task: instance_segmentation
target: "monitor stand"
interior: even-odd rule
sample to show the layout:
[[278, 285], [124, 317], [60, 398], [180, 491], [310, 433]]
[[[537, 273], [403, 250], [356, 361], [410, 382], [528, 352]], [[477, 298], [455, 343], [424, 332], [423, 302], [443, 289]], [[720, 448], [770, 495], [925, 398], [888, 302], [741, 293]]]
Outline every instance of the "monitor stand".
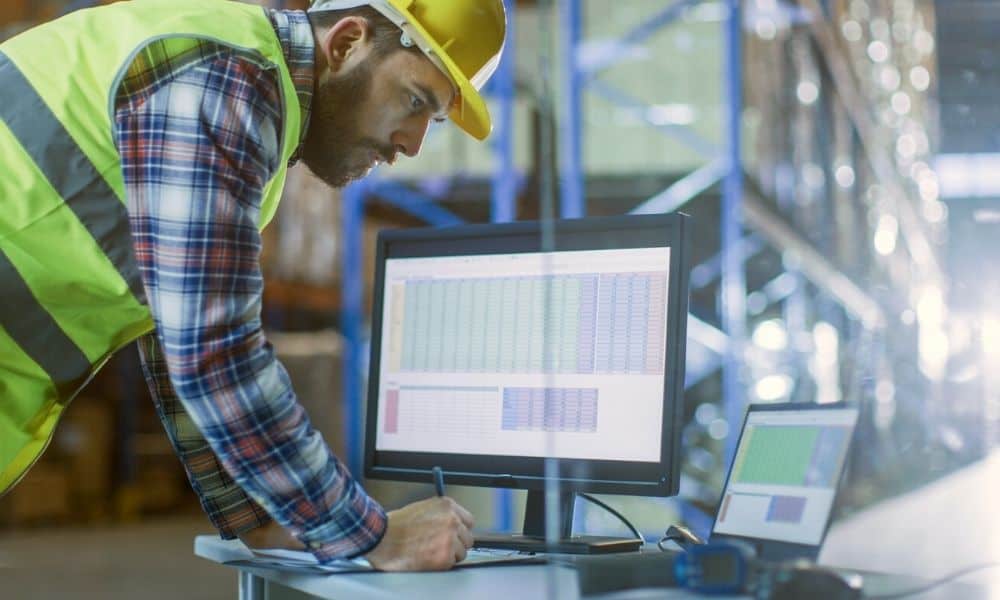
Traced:
[[474, 547], [479, 548], [502, 549], [541, 553], [598, 554], [638, 551], [643, 542], [635, 538], [623, 538], [599, 536], [572, 536], [572, 529], [574, 502], [577, 495], [573, 492], [560, 492], [559, 496], [560, 516], [559, 539], [550, 544], [545, 540], [545, 495], [543, 491], [529, 490], [527, 496], [523, 534], [476, 533]]

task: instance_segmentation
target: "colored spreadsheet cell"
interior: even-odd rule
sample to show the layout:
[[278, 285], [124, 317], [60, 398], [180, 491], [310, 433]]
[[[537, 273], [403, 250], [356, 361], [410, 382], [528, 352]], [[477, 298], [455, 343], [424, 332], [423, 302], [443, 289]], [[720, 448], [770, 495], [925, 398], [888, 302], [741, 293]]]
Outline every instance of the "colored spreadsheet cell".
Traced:
[[748, 438], [742, 446], [740, 454], [736, 461], [735, 481], [741, 483], [802, 486], [806, 484], [807, 473], [820, 428], [807, 426], [751, 426], [745, 434]]
[[793, 523], [799, 523], [804, 513], [807, 499], [804, 497], [775, 495], [771, 499], [766, 520], [770, 522]]
[[389, 360], [392, 369], [407, 372], [471, 373], [660, 374], [664, 373], [667, 275], [659, 272], [618, 273], [437, 279], [414, 279], [393, 287], [390, 323], [402, 333], [391, 338]]
[[846, 457], [851, 429], [845, 426], [830, 426], [821, 428], [810, 462], [805, 481], [806, 486], [834, 488], [837, 483], [837, 474], [841, 472], [841, 466]]
[[399, 387], [396, 399], [387, 394], [384, 432], [405, 435], [417, 434], [468, 437], [475, 438], [494, 433], [499, 419], [499, 387], [457, 386], [404, 386]]
[[726, 518], [728, 512], [728, 508], [732, 498], [731, 494], [726, 494], [726, 495], [720, 508], [718, 518], [719, 522], [724, 522]]
[[595, 340], [595, 373], [628, 373], [661, 374], [664, 368], [665, 312], [666, 275], [659, 273], [605, 273], [598, 277], [598, 316]]
[[849, 442], [850, 428], [842, 426], [809, 426], [753, 425], [748, 427], [734, 466], [734, 481], [739, 483], [787, 485], [832, 488], [837, 484], [836, 477], [841, 470]]
[[509, 431], [595, 432], [597, 428], [597, 410], [598, 390], [594, 388], [504, 388], [501, 429]]
[[385, 407], [385, 414], [384, 429], [385, 433], [396, 433], [398, 430], [399, 394], [399, 390], [391, 390], [386, 392]]

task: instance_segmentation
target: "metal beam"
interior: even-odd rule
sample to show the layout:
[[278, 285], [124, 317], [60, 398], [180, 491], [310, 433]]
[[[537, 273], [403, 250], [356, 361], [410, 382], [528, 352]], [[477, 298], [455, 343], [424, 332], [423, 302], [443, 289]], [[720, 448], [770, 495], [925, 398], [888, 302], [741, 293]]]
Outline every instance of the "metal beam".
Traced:
[[514, 163], [513, 133], [514, 125], [515, 67], [514, 4], [513, 0], [503, 0], [508, 16], [504, 45], [504, 51], [496, 72], [491, 80], [493, 95], [499, 107], [494, 113], [495, 120], [491, 143], [494, 165], [491, 190], [491, 222], [508, 222], [516, 219], [516, 202], [519, 186], [519, 182]]
[[[515, 90], [515, 71], [514, 0], [503, 0], [508, 17], [503, 57], [494, 78], [495, 94], [499, 102], [498, 121], [494, 131], [493, 149], [495, 168], [492, 180], [491, 201], [491, 222], [508, 222], [516, 219], [516, 203], [520, 182], [514, 166], [513, 128], [514, 122], [513, 113]], [[512, 531], [514, 520], [513, 493], [511, 489], [496, 488], [493, 493], [494, 503], [494, 528], [499, 531]]]
[[701, 2], [701, 0], [678, 0], [628, 32], [621, 39], [622, 43], [626, 45], [635, 44], [641, 42], [674, 21], [678, 20], [686, 9]]
[[431, 199], [420, 193], [398, 182], [388, 179], [370, 180], [366, 187], [368, 195], [377, 195], [380, 199], [397, 207], [417, 217], [434, 226], [447, 226], [461, 224], [465, 221], [439, 205]]
[[665, 190], [644, 202], [630, 212], [634, 214], [649, 214], [674, 212], [694, 197], [703, 192], [719, 181], [726, 175], [728, 162], [725, 158], [721, 157], [706, 164], [677, 181]]
[[632, 96], [607, 82], [595, 78], [590, 84], [592, 91], [614, 104], [635, 109], [641, 114], [641, 118], [649, 125], [682, 143], [705, 158], [713, 159], [721, 154], [717, 146], [701, 137], [694, 129], [684, 125], [657, 123], [651, 120], [647, 114], [649, 107], [647, 103]]
[[678, 0], [655, 15], [644, 21], [615, 41], [608, 49], [603, 56], [587, 64], [581, 71], [587, 79], [618, 62], [629, 50], [632, 46], [641, 42], [680, 17], [685, 9], [701, 2], [701, 0]]
[[577, 48], [581, 33], [581, 11], [580, 0], [561, 0], [558, 5], [562, 45], [561, 52], [564, 63], [562, 71], [562, 113], [559, 122], [560, 141], [558, 151], [560, 166], [560, 217], [565, 218], [579, 218], [586, 214], [583, 168], [582, 163], [582, 91], [583, 83], [577, 59]]
[[[691, 270], [690, 281], [690, 286], [692, 290], [700, 289], [707, 286], [721, 276], [723, 256], [721, 252], [697, 265]], [[740, 240], [737, 245], [742, 262], [745, 262], [765, 247], [764, 241], [758, 236], [751, 233]]]
[[[746, 336], [746, 310], [745, 306], [746, 284], [739, 246], [742, 238], [743, 176], [741, 153], [743, 75], [742, 70], [742, 17], [740, 0], [727, 0], [728, 14], [723, 38], [725, 51], [724, 86], [726, 97], [726, 163], [728, 170], [723, 185], [721, 238], [722, 242], [721, 320], [729, 341], [723, 364], [723, 394], [726, 419], [731, 431], [737, 431], [743, 417], [746, 401], [740, 373], [743, 362], [742, 352]], [[731, 434], [725, 441], [724, 462], [730, 465], [735, 453], [737, 436]]]
[[780, 274], [761, 286], [761, 290], [769, 303], [776, 303], [787, 299], [799, 289], [799, 278], [787, 271]]
[[351, 473], [360, 480], [363, 472], [362, 465], [363, 416], [362, 380], [365, 375], [361, 371], [363, 342], [363, 301], [361, 236], [367, 181], [358, 181], [347, 186], [343, 191], [342, 204], [342, 265], [343, 277], [342, 286], [341, 327], [346, 340], [342, 374], [343, 384], [344, 429], [346, 454], [345, 461]]
[[716, 353], [722, 355], [727, 352], [729, 345], [729, 339], [723, 331], [713, 326], [693, 315], [688, 314], [687, 329], [688, 337], [695, 339], [702, 345]]
[[853, 316], [859, 320], [868, 328], [883, 328], [887, 321], [882, 307], [847, 276], [836, 267], [820, 252], [769, 209], [760, 198], [753, 194], [748, 194], [744, 200], [743, 213], [746, 223], [780, 251], [792, 255], [797, 263], [797, 268], [815, 285], [834, 298]]
[[719, 369], [728, 346], [728, 339], [722, 331], [690, 314], [688, 314], [687, 328], [685, 389], [692, 387]]

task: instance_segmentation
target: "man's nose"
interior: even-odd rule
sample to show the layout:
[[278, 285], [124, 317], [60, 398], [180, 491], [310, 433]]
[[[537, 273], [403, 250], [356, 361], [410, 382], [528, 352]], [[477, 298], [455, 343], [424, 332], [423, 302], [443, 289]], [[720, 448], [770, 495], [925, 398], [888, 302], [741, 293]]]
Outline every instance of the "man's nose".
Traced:
[[429, 125], [430, 119], [424, 116], [414, 116], [393, 134], [391, 141], [395, 149], [409, 157], [415, 157], [419, 152], [425, 138]]

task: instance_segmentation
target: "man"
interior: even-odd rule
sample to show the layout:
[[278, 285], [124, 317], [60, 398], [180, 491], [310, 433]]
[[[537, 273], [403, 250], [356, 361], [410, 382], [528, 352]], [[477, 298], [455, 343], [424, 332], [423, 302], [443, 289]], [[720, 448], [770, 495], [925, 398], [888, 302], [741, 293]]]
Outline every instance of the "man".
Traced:
[[308, 13], [272, 10], [218, 0], [135, 0], [71, 14], [0, 43], [0, 294], [0, 494], [12, 487], [43, 451], [64, 408], [111, 354], [138, 338], [146, 377], [165, 428], [209, 517], [224, 538], [240, 537], [252, 545], [305, 546], [322, 561], [364, 554], [375, 567], [388, 570], [444, 569], [463, 559], [471, 541], [472, 515], [449, 498], [432, 498], [386, 514], [333, 455], [308, 420], [261, 329], [260, 231], [274, 214], [288, 164], [300, 159], [325, 182], [337, 187], [366, 174], [375, 164], [417, 154], [431, 120], [451, 119], [479, 140], [490, 133], [490, 118], [478, 91], [499, 61], [506, 21], [501, 0], [318, 0]]

